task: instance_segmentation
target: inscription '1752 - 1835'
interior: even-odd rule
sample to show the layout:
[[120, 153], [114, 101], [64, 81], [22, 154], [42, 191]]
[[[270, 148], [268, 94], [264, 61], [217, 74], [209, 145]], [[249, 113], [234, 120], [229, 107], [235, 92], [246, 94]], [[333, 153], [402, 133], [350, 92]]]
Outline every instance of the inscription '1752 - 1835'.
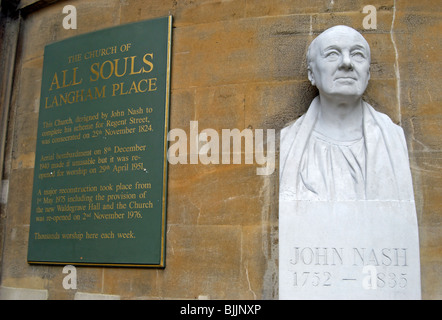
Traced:
[[170, 71], [171, 16], [112, 28], [76, 37], [49, 45], [45, 49], [38, 131], [28, 257], [29, 263], [59, 263], [165, 267], [165, 215], [167, 171], [166, 161]]

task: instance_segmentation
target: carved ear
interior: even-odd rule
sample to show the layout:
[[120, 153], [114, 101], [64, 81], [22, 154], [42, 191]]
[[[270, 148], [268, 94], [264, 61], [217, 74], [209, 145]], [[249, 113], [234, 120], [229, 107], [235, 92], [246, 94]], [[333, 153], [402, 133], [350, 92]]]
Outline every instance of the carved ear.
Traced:
[[312, 85], [315, 86], [315, 84], [314, 75], [310, 67], [308, 67], [308, 78]]

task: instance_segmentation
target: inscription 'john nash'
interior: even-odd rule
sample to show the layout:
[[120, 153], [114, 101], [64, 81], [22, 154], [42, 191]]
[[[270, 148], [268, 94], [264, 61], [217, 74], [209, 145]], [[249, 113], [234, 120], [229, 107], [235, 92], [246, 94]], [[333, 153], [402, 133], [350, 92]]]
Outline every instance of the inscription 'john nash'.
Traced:
[[382, 266], [407, 266], [407, 248], [340, 248], [330, 247], [294, 247], [293, 258], [289, 260], [292, 265], [324, 265], [329, 266], [340, 265], [367, 266], [365, 265]]

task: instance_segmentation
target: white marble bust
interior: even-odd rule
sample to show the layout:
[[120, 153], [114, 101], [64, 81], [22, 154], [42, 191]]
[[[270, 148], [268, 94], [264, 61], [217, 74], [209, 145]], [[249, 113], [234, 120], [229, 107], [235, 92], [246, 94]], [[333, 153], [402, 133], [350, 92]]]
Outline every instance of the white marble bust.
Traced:
[[[388, 116], [376, 111], [361, 98], [370, 80], [370, 48], [363, 36], [354, 29], [344, 26], [337, 26], [326, 30], [311, 43], [308, 52], [308, 78], [318, 89], [319, 93], [304, 115], [281, 131], [280, 150], [279, 243], [279, 299], [420, 299], [420, 270], [418, 229], [407, 148], [402, 128], [392, 122]], [[394, 251], [395, 262], [387, 256]]]
[[280, 195], [282, 199], [291, 200], [410, 200], [414, 199], [406, 142], [402, 128], [393, 123], [388, 116], [374, 110], [369, 104], [362, 100], [362, 96], [367, 87], [370, 76], [370, 48], [367, 42], [359, 32], [347, 26], [336, 26], [326, 30], [313, 40], [307, 52], [308, 68], [308, 77], [312, 84], [318, 88], [319, 96], [314, 99], [305, 115], [281, 131], [280, 174]]

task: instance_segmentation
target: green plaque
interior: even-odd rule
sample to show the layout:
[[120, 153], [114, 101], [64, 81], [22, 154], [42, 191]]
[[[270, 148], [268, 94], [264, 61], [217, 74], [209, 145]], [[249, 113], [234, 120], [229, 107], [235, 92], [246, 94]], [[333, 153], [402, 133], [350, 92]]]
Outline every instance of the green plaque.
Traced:
[[165, 267], [165, 244], [168, 112], [169, 104], [171, 32], [171, 16], [111, 28], [75, 37], [49, 45], [45, 48], [40, 105], [29, 239], [28, 263], [161, 267]]

